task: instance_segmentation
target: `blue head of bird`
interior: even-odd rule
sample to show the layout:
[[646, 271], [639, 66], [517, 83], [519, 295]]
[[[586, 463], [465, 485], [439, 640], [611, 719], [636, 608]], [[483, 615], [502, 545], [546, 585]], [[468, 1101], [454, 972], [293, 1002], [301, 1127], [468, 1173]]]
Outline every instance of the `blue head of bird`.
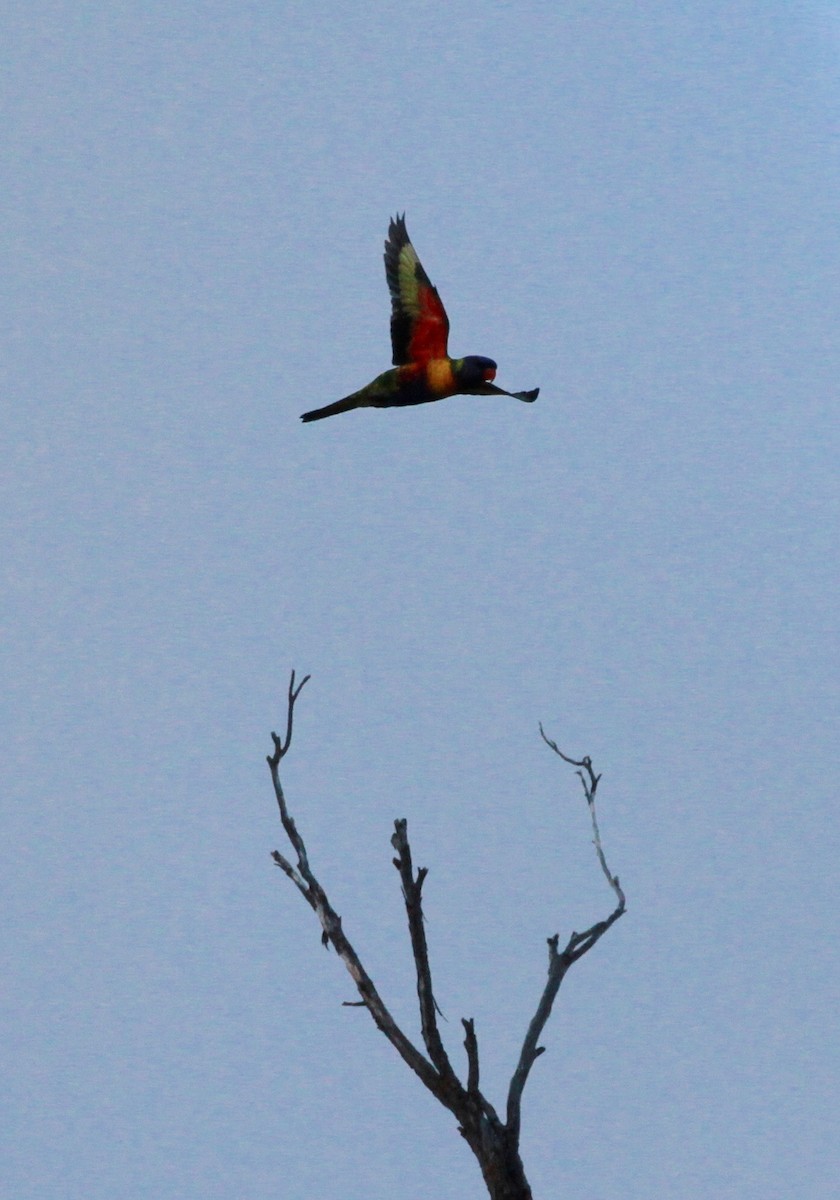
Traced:
[[467, 356], [458, 362], [457, 374], [460, 383], [468, 387], [478, 387], [482, 384], [492, 382], [496, 375], [497, 365], [493, 360], [482, 356]]

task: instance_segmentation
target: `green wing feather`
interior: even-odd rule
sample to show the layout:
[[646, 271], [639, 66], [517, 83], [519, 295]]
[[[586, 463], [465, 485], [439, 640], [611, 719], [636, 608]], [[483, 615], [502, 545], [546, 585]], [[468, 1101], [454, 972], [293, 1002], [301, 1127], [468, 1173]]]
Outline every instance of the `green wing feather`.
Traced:
[[385, 269], [392, 303], [391, 334], [394, 365], [421, 363], [434, 359], [447, 357], [449, 321], [437, 290], [431, 283], [408, 236], [404, 215], [391, 220], [385, 248]]

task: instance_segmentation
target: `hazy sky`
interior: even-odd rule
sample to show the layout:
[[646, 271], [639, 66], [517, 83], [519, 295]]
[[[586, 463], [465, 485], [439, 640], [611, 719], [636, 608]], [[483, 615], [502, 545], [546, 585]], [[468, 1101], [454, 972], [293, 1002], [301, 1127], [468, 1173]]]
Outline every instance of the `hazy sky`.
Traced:
[[[283, 779], [316, 869], [391, 1009], [418, 1038], [411, 957], [389, 839], [394, 817], [407, 817], [417, 864], [431, 868], [425, 891], [433, 970], [451, 1057], [463, 1069], [461, 1016], [475, 1017], [487, 1096], [499, 1106], [544, 981], [547, 936], [584, 928], [611, 911], [578, 781], [540, 741], [537, 726], [602, 772], [600, 818], [607, 857], [627, 891], [628, 913], [567, 977], [524, 1099], [522, 1153], [536, 1198], [648, 1200], [816, 1200], [836, 1196], [840, 973], [837, 932], [837, 543], [840, 19], [829, 3], [359, 3], [51, 4], [33, 0], [2, 15], [2, 361], [3, 991], [0, 1033], [5, 1049], [0, 1191], [19, 1200], [482, 1197], [479, 1170], [453, 1125], [358, 1008], [340, 961], [322, 949], [315, 917], [269, 858], [283, 843], [265, 763], [292, 667], [310, 673]], [[451, 350], [496, 358], [502, 387], [542, 389], [537, 403], [463, 397], [415, 409], [356, 412], [304, 427], [298, 415], [353, 391], [391, 364], [382, 247], [390, 216], [404, 209], [413, 241], [451, 316]]]

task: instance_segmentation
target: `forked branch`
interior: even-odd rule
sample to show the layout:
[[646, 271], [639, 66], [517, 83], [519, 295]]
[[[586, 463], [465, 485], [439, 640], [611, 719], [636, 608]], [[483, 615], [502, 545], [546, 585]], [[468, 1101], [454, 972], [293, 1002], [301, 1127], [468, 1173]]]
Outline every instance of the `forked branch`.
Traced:
[[608, 918], [595, 924], [583, 933], [573, 932], [564, 950], [560, 953], [558, 933], [547, 939], [549, 956], [547, 980], [535, 1013], [528, 1027], [517, 1066], [510, 1083], [507, 1106], [507, 1122], [509, 1129], [519, 1131], [521, 1120], [521, 1097], [534, 1061], [545, 1051], [538, 1043], [551, 1012], [557, 993], [569, 967], [590, 950], [603, 935], [625, 913], [626, 901], [617, 876], [612, 875], [608, 869], [601, 842], [595, 807], [595, 796], [601, 776], [596, 774], [589, 756], [577, 761], [562, 752], [553, 740], [548, 738], [540, 723], [540, 733], [547, 745], [564, 761], [578, 768], [577, 773], [582, 783], [592, 822], [595, 848], [603, 871], [618, 900], [617, 906]]

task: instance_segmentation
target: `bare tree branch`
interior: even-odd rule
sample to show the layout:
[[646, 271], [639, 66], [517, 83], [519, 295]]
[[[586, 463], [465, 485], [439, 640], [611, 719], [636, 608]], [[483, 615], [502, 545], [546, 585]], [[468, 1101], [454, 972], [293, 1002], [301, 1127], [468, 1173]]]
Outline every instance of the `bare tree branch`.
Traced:
[[569, 967], [591, 949], [600, 938], [625, 911], [625, 898], [617, 877], [610, 875], [602, 848], [595, 810], [595, 796], [601, 776], [595, 774], [589, 756], [577, 761], [563, 753], [552, 740], [548, 738], [540, 723], [540, 732], [544, 741], [564, 761], [579, 768], [577, 772], [582, 782], [593, 825], [595, 846], [602, 869], [618, 900], [618, 906], [606, 920], [597, 923], [582, 934], [573, 932], [563, 952], [558, 952], [559, 934], [548, 938], [549, 960], [548, 977], [534, 1016], [529, 1025], [520, 1054], [519, 1061], [510, 1082], [507, 1105], [507, 1125], [509, 1130], [517, 1135], [521, 1125], [521, 1098], [531, 1069], [535, 1061], [545, 1051], [538, 1042], [550, 1015], [554, 1001]]
[[459, 1085], [441, 1038], [437, 1025], [438, 1007], [434, 998], [422, 907], [422, 888], [427, 872], [426, 868], [419, 869], [415, 877], [413, 870], [411, 851], [407, 836], [407, 821], [399, 818], [395, 823], [395, 830], [391, 842], [398, 855], [393, 861], [400, 875], [416, 971], [417, 987], [423, 1040], [431, 1060], [442, 1076], [452, 1084]]
[[284, 830], [297, 854], [297, 869], [275, 849], [272, 855], [274, 861], [293, 881], [317, 915], [322, 927], [324, 940], [333, 946], [355, 983], [364, 1004], [375, 1022], [404, 1060], [430, 1090], [437, 1094], [440, 1088], [440, 1079], [435, 1068], [404, 1034], [390, 1014], [352, 945], [343, 933], [341, 919], [332, 906], [324, 890], [311, 869], [305, 844], [289, 812], [279, 776], [279, 764], [290, 748], [293, 726], [294, 706], [309, 675], [295, 689], [295, 675], [292, 671], [288, 694], [287, 724], [285, 741], [272, 732], [275, 751], [267, 759]]

